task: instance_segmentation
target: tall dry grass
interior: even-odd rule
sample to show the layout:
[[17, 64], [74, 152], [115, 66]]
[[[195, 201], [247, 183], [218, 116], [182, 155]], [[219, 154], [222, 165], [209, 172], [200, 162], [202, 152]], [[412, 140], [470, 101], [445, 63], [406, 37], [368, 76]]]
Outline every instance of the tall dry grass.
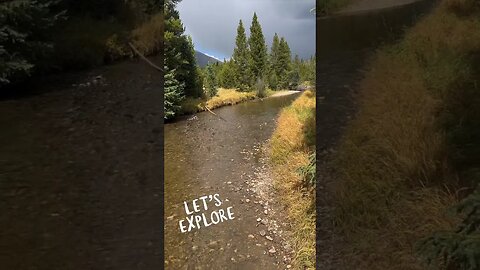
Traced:
[[414, 253], [417, 241], [435, 231], [452, 229], [457, 220], [448, 214], [448, 209], [458, 201], [456, 190], [460, 188], [457, 173], [451, 163], [451, 147], [445, 123], [453, 96], [460, 94], [468, 81], [473, 80], [474, 73], [472, 55], [480, 52], [480, 17], [478, 11], [472, 9], [467, 12], [457, 13], [459, 3], [470, 2], [466, 0], [448, 0], [443, 2], [430, 14], [409, 31], [401, 43], [379, 50], [361, 85], [360, 109], [350, 125], [338, 153], [336, 167], [341, 176], [335, 191], [336, 203], [335, 222], [338, 232], [345, 240], [341, 256], [352, 269], [426, 269], [427, 265]]
[[218, 94], [209, 99], [197, 98], [188, 98], [181, 104], [182, 108], [182, 114], [191, 114], [207, 110], [204, 108], [207, 107], [212, 110], [220, 107], [238, 104], [239, 103], [257, 98], [254, 92], [242, 92], [235, 89], [231, 89], [219, 88], [217, 93]]
[[303, 167], [309, 163], [309, 155], [315, 151], [315, 95], [310, 91], [306, 91], [288, 107], [283, 109], [278, 119], [277, 126], [270, 143], [270, 155], [275, 186], [279, 190], [282, 199], [287, 207], [288, 218], [291, 222], [294, 231], [293, 240], [293, 245], [296, 253], [293, 263], [294, 269], [315, 269], [315, 193], [313, 189], [305, 188], [302, 177], [299, 172], [299, 168]]

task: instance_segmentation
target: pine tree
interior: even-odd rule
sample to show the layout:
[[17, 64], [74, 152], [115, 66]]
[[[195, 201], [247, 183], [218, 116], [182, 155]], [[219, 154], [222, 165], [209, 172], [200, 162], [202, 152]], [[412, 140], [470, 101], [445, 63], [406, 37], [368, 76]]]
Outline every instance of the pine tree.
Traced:
[[274, 34], [270, 55], [269, 58], [270, 58], [269, 65], [270, 65], [269, 70], [269, 85], [271, 89], [275, 90], [277, 89], [278, 81], [278, 72], [276, 72], [280, 69], [278, 68], [279, 48], [279, 39], [277, 33]]
[[289, 75], [291, 68], [291, 54], [290, 49], [286, 40], [282, 37], [280, 40], [279, 46], [279, 50], [278, 67], [277, 74], [279, 81], [279, 87], [284, 89], [288, 88], [289, 80]]
[[217, 81], [215, 71], [215, 64], [209, 63], [206, 67], [205, 78], [204, 86], [205, 88], [205, 93], [208, 98], [214, 97], [217, 93]]
[[175, 70], [171, 70], [168, 66], [165, 65], [164, 68], [165, 75], [164, 76], [165, 81], [164, 84], [164, 118], [169, 119], [173, 118], [180, 109], [180, 104], [184, 97], [183, 95], [184, 89], [184, 83], [180, 83], [176, 78]]
[[250, 48], [250, 70], [255, 83], [258, 78], [262, 78], [265, 74], [265, 72], [267, 61], [267, 48], [261, 26], [258, 20], [256, 13], [254, 13], [250, 30], [249, 46]]
[[235, 80], [236, 74], [234, 65], [233, 61], [225, 61], [220, 71], [219, 72], [219, 77], [218, 75], [219, 81], [219, 85], [224, 88], [233, 88], [237, 85]]
[[44, 0], [30, 1], [13, 0], [0, 3], [0, 86], [22, 78], [29, 75], [34, 71], [47, 68], [48, 59], [53, 50], [53, 46], [50, 40], [50, 29], [57, 21], [63, 17], [64, 12], [56, 13], [52, 13], [51, 8], [57, 1]]
[[179, 16], [178, 12], [175, 8], [175, 3], [178, 1], [168, 1], [165, 6], [165, 21], [164, 44], [164, 55], [166, 59], [166, 63], [171, 69], [175, 71], [176, 80], [185, 84], [184, 92], [186, 96], [197, 97], [201, 96], [201, 82], [197, 81], [196, 61], [193, 43], [190, 37], [184, 34], [184, 28]]
[[235, 67], [236, 75], [235, 82], [236, 80], [236, 87], [241, 90], [246, 90], [249, 86], [250, 78], [248, 58], [249, 56], [249, 50], [244, 26], [242, 20], [240, 20], [237, 29], [236, 44], [233, 55], [233, 62]]

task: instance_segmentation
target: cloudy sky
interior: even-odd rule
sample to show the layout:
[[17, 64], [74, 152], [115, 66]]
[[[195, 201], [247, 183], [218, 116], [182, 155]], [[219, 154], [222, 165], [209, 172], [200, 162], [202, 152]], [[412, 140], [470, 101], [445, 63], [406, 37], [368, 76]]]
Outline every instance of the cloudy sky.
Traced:
[[177, 6], [187, 34], [192, 36], [196, 49], [221, 60], [231, 57], [235, 44], [236, 31], [240, 18], [243, 22], [248, 36], [253, 15], [256, 11], [267, 43], [270, 48], [275, 32], [285, 37], [292, 51], [292, 56], [297, 54], [302, 58], [308, 58], [315, 53], [315, 15], [309, 11], [315, 6], [315, 0], [182, 0]]

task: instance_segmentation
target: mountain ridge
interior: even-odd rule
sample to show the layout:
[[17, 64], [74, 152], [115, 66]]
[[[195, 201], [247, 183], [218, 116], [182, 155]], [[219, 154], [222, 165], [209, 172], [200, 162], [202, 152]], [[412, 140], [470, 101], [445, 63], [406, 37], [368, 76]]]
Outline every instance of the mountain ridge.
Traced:
[[209, 63], [222, 62], [217, 59], [207, 55], [206, 54], [199, 51], [195, 50], [195, 55], [196, 61], [199, 67], [204, 67]]

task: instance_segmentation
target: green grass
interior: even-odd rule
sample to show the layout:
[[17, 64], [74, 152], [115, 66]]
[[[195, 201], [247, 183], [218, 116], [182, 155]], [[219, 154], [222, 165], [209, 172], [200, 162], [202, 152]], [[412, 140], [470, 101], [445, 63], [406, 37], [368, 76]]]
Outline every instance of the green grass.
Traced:
[[340, 256], [355, 269], [425, 269], [426, 265], [414, 252], [417, 241], [439, 230], [451, 230], [458, 221], [446, 211], [458, 202], [457, 191], [465, 185], [470, 188], [475, 180], [463, 172], [478, 170], [478, 157], [480, 141], [478, 122], [480, 93], [479, 88], [480, 18], [478, 9], [461, 7], [472, 2], [468, 0], [447, 0], [409, 31], [400, 43], [380, 49], [372, 63], [360, 88], [361, 92], [359, 112], [349, 126], [336, 158], [336, 168], [341, 174], [335, 190], [335, 203], [337, 207], [334, 218], [338, 234], [345, 240]]

